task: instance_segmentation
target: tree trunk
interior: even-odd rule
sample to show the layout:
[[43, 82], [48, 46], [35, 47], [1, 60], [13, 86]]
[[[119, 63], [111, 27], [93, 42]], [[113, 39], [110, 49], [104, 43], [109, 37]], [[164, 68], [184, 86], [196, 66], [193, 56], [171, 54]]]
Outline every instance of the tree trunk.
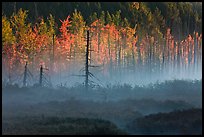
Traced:
[[87, 43], [86, 52], [86, 56], [85, 69], [85, 86], [87, 92], [88, 90], [88, 78], [89, 72], [88, 67], [88, 63], [89, 49], [89, 31], [87, 31]]
[[27, 61], [26, 63], [24, 73], [23, 86], [26, 87], [27, 85]]
[[35, 17], [37, 21], [38, 15], [37, 4], [38, 3], [34, 2], [35, 12]]
[[15, 1], [13, 7], [14, 5], [14, 14], [16, 14], [16, 3]]
[[41, 64], [40, 71], [40, 75], [39, 84], [41, 88], [43, 86], [42, 81], [43, 69], [42, 65]]

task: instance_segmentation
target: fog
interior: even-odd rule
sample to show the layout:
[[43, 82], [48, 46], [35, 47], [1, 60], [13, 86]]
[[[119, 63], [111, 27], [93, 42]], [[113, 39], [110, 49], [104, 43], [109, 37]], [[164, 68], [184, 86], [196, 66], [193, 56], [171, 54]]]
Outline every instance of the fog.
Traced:
[[[2, 66], [2, 97], [3, 133], [18, 133], [19, 130], [26, 134], [28, 132], [24, 129], [18, 129], [18, 124], [22, 125], [30, 123], [20, 119], [28, 118], [28, 120], [34, 117], [40, 119], [39, 122], [51, 117], [63, 118], [81, 118], [100, 119], [107, 120], [115, 124], [120, 130], [124, 131], [128, 134], [158, 134], [158, 130], [157, 126], [151, 133], [138, 122], [138, 119], [146, 120], [146, 116], [158, 115], [161, 117], [167, 113], [174, 116], [175, 111], [180, 111], [189, 110], [188, 114], [194, 114], [198, 115], [198, 119], [191, 119], [193, 123], [202, 121], [198, 112], [202, 107], [202, 53], [196, 60], [187, 62], [180, 63], [176, 60], [163, 63], [154, 61], [139, 63], [137, 62], [133, 67], [131, 63], [117, 64], [116, 62], [99, 64], [93, 62], [88, 66], [97, 65], [94, 67], [89, 67], [88, 84], [88, 89], [85, 88], [85, 65], [84, 60], [70, 61], [60, 66], [60, 62], [54, 64], [53, 69], [46, 63], [41, 67], [32, 68], [32, 64], [28, 64], [26, 70], [23, 63], [11, 74], [4, 63]], [[182, 134], [180, 129], [171, 131], [165, 129], [164, 134]], [[199, 130], [194, 130], [190, 123], [189, 130], [196, 133], [200, 133], [200, 122], [198, 124]], [[25, 72], [30, 72], [26, 74], [26, 81], [25, 78]], [[28, 127], [33, 128], [30, 124]], [[199, 110], [194, 111], [194, 108]], [[181, 129], [184, 127], [181, 124]]]
[[[89, 71], [95, 76], [88, 79], [93, 82], [89, 84], [98, 85], [104, 87], [109, 84], [113, 85], [118, 84], [129, 84], [132, 86], [138, 85], [141, 86], [145, 86], [145, 85], [163, 82], [167, 80], [198, 80], [202, 79], [202, 59], [200, 63], [199, 61], [196, 65], [192, 64], [185, 64], [179, 68], [176, 66], [171, 65], [167, 66], [161, 70], [160, 64], [156, 64], [150, 70], [149, 66], [145, 65], [140, 65], [142, 66], [137, 65], [134, 69], [130, 66], [131, 67], [125, 67], [121, 66], [116, 68], [117, 67], [110, 69], [110, 64], [104, 65], [100, 65], [96, 68], [90, 68]], [[62, 86], [71, 87], [79, 84], [83, 84], [85, 79], [84, 74], [85, 74], [83, 62], [74, 65], [70, 64], [67, 65], [71, 65], [65, 70], [60, 70], [56, 73], [55, 71], [51, 72], [48, 70], [44, 72], [45, 78], [51, 83], [53, 87]], [[12, 84], [17, 84], [22, 87], [23, 81], [24, 66], [22, 63], [21, 70], [21, 74], [17, 73], [13, 73], [10, 80]], [[28, 78], [27, 83], [28, 86], [31, 86], [35, 84], [39, 83], [39, 79], [40, 73], [39, 69], [36, 68], [33, 74], [33, 78]], [[3, 85], [9, 81], [9, 75], [7, 71], [2, 67], [2, 75]], [[31, 68], [28, 64], [28, 69]], [[49, 68], [46, 65], [45, 68]]]
[[[9, 124], [15, 124], [15, 121], [23, 122], [19, 119], [37, 117], [41, 119], [41, 117], [56, 117], [63, 118], [67, 117], [82, 118], [92, 118], [108, 120], [116, 124], [118, 128], [125, 131], [129, 134], [153, 134], [155, 133], [131, 129], [128, 125], [136, 119], [153, 114], [157, 114], [162, 112], [168, 113], [177, 110], [184, 110], [194, 108], [202, 108], [202, 81], [182, 80], [175, 80], [173, 81], [167, 81], [160, 83], [144, 86], [136, 86], [132, 87], [126, 84], [107, 85], [105, 88], [101, 87], [89, 88], [89, 90], [85, 92], [84, 86], [80, 84], [72, 87], [68, 87], [60, 86], [55, 88], [49, 87], [32, 87], [22, 88], [11, 86], [3, 88], [2, 96], [3, 124], [2, 124], [4, 133], [10, 133], [10, 128]], [[179, 132], [169, 132], [169, 134], [179, 134]], [[26, 131], [22, 130], [25, 134]]]

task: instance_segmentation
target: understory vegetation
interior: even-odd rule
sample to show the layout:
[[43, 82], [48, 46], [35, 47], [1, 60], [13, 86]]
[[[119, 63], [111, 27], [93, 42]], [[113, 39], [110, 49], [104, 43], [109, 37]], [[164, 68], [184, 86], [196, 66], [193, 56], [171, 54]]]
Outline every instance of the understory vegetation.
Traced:
[[27, 87], [21, 88], [13, 86], [5, 86], [2, 93], [3, 113], [2, 111], [3, 119], [3, 134], [201, 134], [202, 128], [199, 123], [202, 121], [202, 116], [200, 116], [202, 108], [202, 96], [201, 81], [182, 81], [177, 80], [154, 84], [144, 87], [135, 86], [134, 88], [127, 84], [125, 85], [111, 85], [107, 88], [100, 87], [86, 91], [83, 90], [83, 86], [73, 87], [59, 87], [55, 89], [47, 88], [31, 88]]

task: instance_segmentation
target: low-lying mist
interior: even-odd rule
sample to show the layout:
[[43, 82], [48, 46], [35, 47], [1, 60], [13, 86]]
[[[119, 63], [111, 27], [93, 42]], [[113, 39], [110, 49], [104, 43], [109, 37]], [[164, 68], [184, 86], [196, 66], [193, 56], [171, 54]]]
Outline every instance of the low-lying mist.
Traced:
[[[28, 132], [24, 128], [31, 128], [32, 131], [36, 123], [30, 125], [28, 122], [34, 118], [38, 121], [43, 121], [37, 124], [41, 127], [44, 125], [40, 124], [47, 119], [53, 119], [52, 123], [57, 120], [75, 118], [77, 122], [77, 118], [85, 118], [89, 124], [90, 119], [100, 119], [107, 120], [115, 124], [121, 130], [129, 134], [155, 134], [152, 132], [147, 132], [146, 129], [139, 125], [141, 130], [135, 130], [136, 125], [135, 120], [153, 114], [157, 115], [157, 113], [169, 113], [176, 110], [186, 110], [194, 108], [198, 108], [202, 109], [202, 80], [175, 80], [171, 81], [166, 81], [161, 83], [149, 84], [145, 86], [137, 86], [139, 85], [132, 86], [129, 84], [108, 84], [103, 87], [99, 86], [90, 87], [85, 91], [84, 85], [80, 84], [69, 87], [69, 86], [60, 85], [55, 87], [37, 87], [33, 86], [29, 87], [20, 87], [17, 85], [5, 85], [2, 89], [2, 101], [3, 129], [4, 133], [19, 133], [20, 130], [23, 134]], [[51, 131], [51, 129], [57, 132], [54, 125], [51, 127], [49, 126], [43, 127], [47, 129], [47, 133]], [[28, 125], [26, 127], [22, 126], [19, 130], [18, 124]], [[180, 134], [176, 129], [173, 134]], [[172, 134], [168, 130], [162, 134], [168, 133]], [[201, 131], [191, 129], [197, 133]], [[39, 129], [39, 134], [42, 134], [40, 127]], [[154, 131], [158, 134], [158, 129]], [[183, 128], [182, 124], [179, 128]], [[12, 130], [14, 126], [16, 130]], [[78, 125], [77, 123], [71, 123]], [[121, 135], [124, 132], [120, 132]], [[81, 134], [77, 132], [76, 134]]]
[[21, 102], [25, 101], [34, 102], [58, 101], [62, 101], [70, 99], [81, 100], [87, 100], [105, 102], [112, 101], [116, 101], [128, 99], [154, 99], [158, 101], [171, 100], [180, 100], [185, 101], [201, 108], [202, 104], [202, 80], [175, 80], [173, 81], [167, 81], [160, 83], [151, 84], [144, 86], [137, 86], [139, 85], [132, 86], [129, 84], [109, 84], [104, 87], [97, 86], [89, 87], [88, 91], [85, 90], [84, 85], [80, 84], [70, 87], [63, 86], [58, 86], [54, 88], [50, 87], [18, 87], [18, 85], [8, 85], [3, 88], [3, 103], [17, 100]]

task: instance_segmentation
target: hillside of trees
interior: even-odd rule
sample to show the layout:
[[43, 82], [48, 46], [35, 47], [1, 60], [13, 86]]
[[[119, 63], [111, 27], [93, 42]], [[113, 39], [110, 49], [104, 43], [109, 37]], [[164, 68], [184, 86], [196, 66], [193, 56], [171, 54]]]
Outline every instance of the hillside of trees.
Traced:
[[[129, 23], [133, 28], [137, 24], [138, 29], [148, 33], [152, 34], [157, 30], [164, 34], [167, 27], [170, 27], [176, 37], [191, 34], [195, 31], [200, 33], [202, 30], [202, 2], [49, 2], [49, 4], [46, 2], [2, 2], [2, 9], [3, 15], [11, 16], [12, 14], [17, 12], [21, 8], [29, 11], [29, 17], [28, 15], [29, 22], [35, 23], [39, 17], [43, 17], [45, 20], [51, 14], [55, 16], [56, 22], [59, 27], [60, 23], [59, 19], [65, 19], [69, 15], [70, 15], [76, 10], [80, 11], [87, 25], [91, 24], [96, 18], [105, 18], [105, 24], [109, 24], [111, 15], [114, 19], [115, 26], [118, 23], [123, 24], [123, 21], [119, 22], [121, 19], [125, 19], [124, 23]], [[121, 17], [117, 16], [119, 15], [118, 11], [122, 12], [121, 13]]]
[[100, 79], [108, 79], [112, 80], [119, 79], [122, 73], [124, 75], [123, 79], [132, 79], [137, 83], [141, 82], [141, 77], [144, 82], [142, 84], [155, 80], [166, 79], [170, 77], [189, 78], [196, 78], [200, 79], [202, 55], [202, 14], [201, 10], [202, 3], [176, 2], [153, 2], [155, 3], [136, 2], [117, 3], [95, 2], [77, 3], [79, 2], [56, 3], [20, 2], [4, 2], [2, 10], [2, 64], [3, 75], [2, 79], [6, 79], [9, 83], [20, 82], [19, 78], [23, 74], [25, 62], [35, 78], [38, 73], [40, 64], [45, 68], [49, 68], [49, 74], [53, 76], [57, 82], [64, 83], [62, 75], [70, 75], [77, 72], [83, 72], [79, 68], [83, 67], [85, 57], [86, 41], [86, 32], [90, 30], [90, 41], [88, 42], [90, 51], [88, 57], [90, 66], [101, 66], [98, 71], [92, 70], [99, 74], [99, 71], [102, 75]]

